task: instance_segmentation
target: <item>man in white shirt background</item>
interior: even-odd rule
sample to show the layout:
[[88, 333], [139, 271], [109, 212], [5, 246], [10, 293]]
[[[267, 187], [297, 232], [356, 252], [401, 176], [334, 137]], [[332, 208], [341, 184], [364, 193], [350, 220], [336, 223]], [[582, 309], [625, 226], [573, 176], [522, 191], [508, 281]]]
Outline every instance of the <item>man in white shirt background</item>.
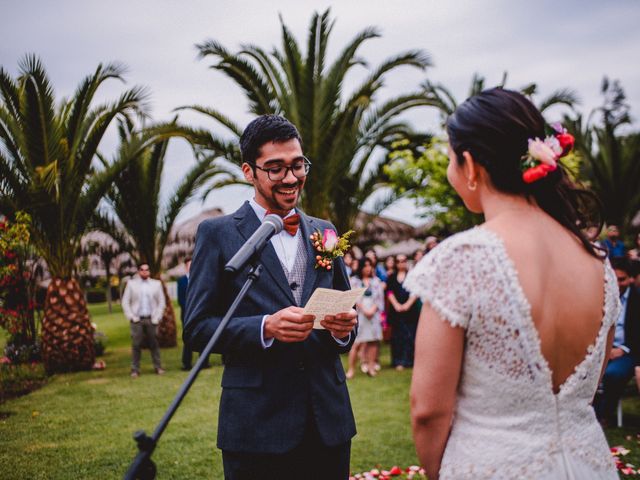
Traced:
[[154, 368], [156, 373], [161, 375], [165, 372], [161, 367], [160, 352], [157, 337], [157, 327], [161, 320], [165, 306], [165, 299], [161, 281], [150, 278], [150, 271], [148, 263], [141, 263], [138, 267], [138, 275], [128, 282], [122, 298], [122, 305], [123, 311], [130, 323], [132, 342], [132, 361], [131, 378], [137, 378], [140, 374], [140, 362], [142, 346], [145, 339], [151, 353]]

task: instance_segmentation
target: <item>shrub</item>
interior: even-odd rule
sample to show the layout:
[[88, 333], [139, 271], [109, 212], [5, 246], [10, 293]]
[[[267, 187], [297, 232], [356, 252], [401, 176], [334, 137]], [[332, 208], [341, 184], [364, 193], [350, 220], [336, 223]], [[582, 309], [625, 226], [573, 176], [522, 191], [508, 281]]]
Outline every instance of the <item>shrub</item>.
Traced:
[[26, 394], [42, 386], [46, 383], [47, 379], [46, 373], [41, 363], [12, 364], [8, 357], [0, 357], [0, 403], [12, 398]]

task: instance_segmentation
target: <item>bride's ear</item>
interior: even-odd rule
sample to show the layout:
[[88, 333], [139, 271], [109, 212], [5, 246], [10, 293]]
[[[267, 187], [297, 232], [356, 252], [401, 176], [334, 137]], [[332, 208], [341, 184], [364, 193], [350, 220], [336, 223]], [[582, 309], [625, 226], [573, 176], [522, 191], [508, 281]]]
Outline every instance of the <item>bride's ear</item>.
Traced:
[[480, 172], [479, 171], [479, 166], [474, 160], [472, 156], [468, 151], [464, 151], [463, 154], [464, 163], [463, 164], [463, 170], [467, 183], [469, 190], [475, 190], [477, 186], [478, 177]]

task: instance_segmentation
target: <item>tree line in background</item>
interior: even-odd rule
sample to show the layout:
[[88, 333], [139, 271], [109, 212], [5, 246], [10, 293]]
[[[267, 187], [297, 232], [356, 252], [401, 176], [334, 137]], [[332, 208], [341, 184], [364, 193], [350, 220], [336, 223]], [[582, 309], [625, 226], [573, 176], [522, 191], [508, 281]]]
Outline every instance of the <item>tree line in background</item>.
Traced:
[[[9, 345], [36, 345], [33, 298], [27, 285], [35, 276], [30, 267], [44, 261], [52, 278], [44, 298], [40, 349], [48, 373], [89, 369], [94, 364], [93, 329], [77, 273], [85, 233], [101, 229], [114, 239], [114, 246], [102, 250], [94, 244], [83, 250], [100, 254], [107, 262], [119, 252], [128, 251], [136, 263], [148, 262], [153, 276], [160, 277], [162, 255], [178, 213], [198, 192], [204, 196], [225, 185], [246, 183], [241, 173], [238, 140], [243, 128], [215, 107], [196, 105], [177, 107], [201, 113], [226, 131], [226, 137], [209, 130], [182, 125], [177, 119], [164, 123], [151, 123], [146, 112], [147, 91], [134, 86], [109, 103], [95, 105], [95, 94], [105, 81], [123, 79], [123, 68], [116, 64], [101, 65], [81, 82], [71, 98], [57, 99], [44, 67], [37, 57], [29, 54], [19, 63], [20, 73], [15, 79], [0, 67], [0, 213], [5, 217], [0, 234], [3, 257], [0, 267], [0, 326], [11, 325]], [[327, 47], [334, 24], [329, 11], [313, 14], [304, 51], [281, 20], [281, 46], [268, 51], [257, 45], [245, 45], [233, 53], [214, 39], [197, 45], [201, 58], [214, 60], [213, 68], [231, 78], [245, 93], [250, 113], [284, 115], [299, 127], [306, 155], [311, 159], [313, 180], [307, 183], [301, 206], [307, 213], [331, 219], [341, 231], [348, 231], [363, 203], [381, 187], [388, 187], [389, 195], [379, 202], [380, 209], [401, 196], [412, 197], [438, 218], [439, 227], [453, 232], [479, 221], [468, 213], [446, 181], [446, 143], [441, 132], [414, 131], [402, 118], [402, 114], [417, 107], [437, 108], [444, 120], [459, 104], [447, 87], [426, 81], [412, 92], [401, 92], [383, 103], [375, 100], [387, 78], [403, 66], [424, 70], [433, 65], [425, 50], [402, 51], [370, 69], [358, 52], [364, 43], [381, 35], [374, 27], [359, 32], [330, 63], [327, 58]], [[627, 229], [640, 206], [640, 133], [622, 130], [631, 121], [621, 85], [603, 81], [604, 105], [585, 118], [575, 110], [579, 100], [573, 92], [564, 88], [537, 103], [542, 111], [558, 103], [567, 106], [564, 123], [576, 137], [576, 153], [571, 163], [576, 175], [601, 196], [607, 221]], [[165, 204], [161, 201], [161, 180], [168, 143], [178, 137], [190, 143], [195, 160]], [[176, 344], [175, 314], [169, 301], [158, 333], [162, 346]], [[109, 126], [116, 125], [120, 143], [110, 159], [100, 151], [101, 142]], [[369, 75], [347, 95], [344, 88], [346, 75], [356, 66], [368, 67]], [[20, 288], [25, 295], [20, 321], [9, 299], [14, 298], [6, 288]], [[470, 95], [485, 88], [482, 77], [474, 76]], [[535, 83], [521, 89], [526, 95], [535, 96]]]

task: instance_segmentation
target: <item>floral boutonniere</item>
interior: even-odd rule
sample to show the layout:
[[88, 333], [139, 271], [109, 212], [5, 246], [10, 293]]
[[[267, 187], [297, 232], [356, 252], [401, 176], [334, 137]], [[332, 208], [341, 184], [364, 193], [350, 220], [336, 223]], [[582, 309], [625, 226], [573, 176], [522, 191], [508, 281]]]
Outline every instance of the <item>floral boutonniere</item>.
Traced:
[[343, 255], [350, 247], [349, 238], [355, 231], [350, 230], [338, 238], [336, 231], [332, 229], [325, 229], [324, 232], [317, 231], [309, 236], [317, 253], [315, 268], [323, 268], [327, 270], [332, 269], [334, 259]]

